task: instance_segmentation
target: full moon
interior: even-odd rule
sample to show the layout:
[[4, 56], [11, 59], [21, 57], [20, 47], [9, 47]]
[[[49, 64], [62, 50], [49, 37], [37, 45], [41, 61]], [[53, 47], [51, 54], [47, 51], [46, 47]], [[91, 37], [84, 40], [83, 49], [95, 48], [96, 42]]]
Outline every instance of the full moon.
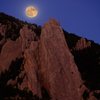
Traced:
[[27, 17], [32, 18], [36, 17], [38, 14], [38, 10], [33, 6], [29, 6], [27, 7], [26, 8], [25, 13]]

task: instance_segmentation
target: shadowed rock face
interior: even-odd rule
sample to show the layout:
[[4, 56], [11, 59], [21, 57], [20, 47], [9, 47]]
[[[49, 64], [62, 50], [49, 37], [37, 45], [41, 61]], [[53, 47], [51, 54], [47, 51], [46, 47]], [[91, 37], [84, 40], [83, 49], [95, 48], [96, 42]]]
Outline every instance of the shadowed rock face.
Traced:
[[99, 80], [100, 72], [100, 65], [99, 61], [100, 55], [100, 46], [91, 41], [88, 40], [68, 33], [63, 30], [62, 29], [57, 21], [53, 20], [53, 19], [49, 21], [42, 27], [38, 26], [34, 24], [30, 24], [26, 22], [23, 22], [10, 16], [0, 13], [0, 95], [0, 100], [4, 99], [19, 100], [99, 100], [100, 98], [100, 78]]

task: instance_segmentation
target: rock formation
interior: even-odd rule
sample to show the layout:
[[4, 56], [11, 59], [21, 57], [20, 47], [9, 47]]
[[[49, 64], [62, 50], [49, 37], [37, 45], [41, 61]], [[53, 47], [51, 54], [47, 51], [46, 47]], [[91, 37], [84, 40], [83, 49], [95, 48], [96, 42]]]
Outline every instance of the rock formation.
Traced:
[[52, 19], [46, 23], [43, 27], [38, 26], [35, 24], [30, 24], [26, 22], [21, 21], [10, 16], [0, 13], [0, 95], [0, 100], [9, 100], [7, 99], [14, 100], [96, 100], [100, 99], [100, 82], [99, 78], [100, 74], [100, 65], [99, 61], [100, 55], [100, 46], [91, 41], [88, 40], [74, 35], [64, 31], [56, 20]]
[[81, 81], [79, 73], [74, 61], [72, 54], [70, 52], [65, 40], [63, 32], [58, 23], [54, 20], [51, 20], [47, 23], [46, 23], [42, 29], [40, 40], [39, 52], [40, 60], [40, 64], [39, 69], [40, 67], [40, 75], [42, 80], [43, 78], [43, 82], [42, 83], [49, 92], [53, 100], [62, 100], [60, 99], [67, 100], [74, 100], [72, 99], [80, 100], [80, 97], [79, 88], [81, 84]]
[[91, 47], [91, 42], [90, 41], [86, 41], [86, 39], [82, 38], [79, 40], [78, 41], [76, 44], [75, 48], [73, 49], [77, 50], [81, 50], [86, 48]]

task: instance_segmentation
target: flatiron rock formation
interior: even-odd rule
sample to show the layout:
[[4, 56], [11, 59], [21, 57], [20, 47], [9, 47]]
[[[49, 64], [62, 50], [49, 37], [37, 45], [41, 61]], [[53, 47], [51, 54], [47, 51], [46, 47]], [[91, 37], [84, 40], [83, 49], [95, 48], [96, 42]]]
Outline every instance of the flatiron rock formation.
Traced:
[[43, 27], [21, 21], [13, 17], [3, 14], [5, 13], [0, 13], [0, 100], [99, 100], [100, 98], [100, 78], [99, 80], [100, 74], [100, 45], [97, 44], [84, 38], [82, 38], [70, 33], [70, 34], [62, 29], [60, 25], [56, 20], [52, 19], [43, 25]]
[[51, 20], [47, 23], [46, 23], [42, 29], [41, 35], [40, 38], [39, 54], [40, 58], [40, 64], [39, 69], [40, 67], [41, 80], [43, 77], [43, 81], [42, 83], [49, 92], [53, 100], [71, 100], [75, 99], [80, 100], [80, 95], [79, 88], [81, 84], [81, 81], [79, 73], [77, 68], [74, 62], [74, 60], [72, 54], [70, 52], [65, 40], [64, 35], [62, 30], [58, 24], [55, 20]]

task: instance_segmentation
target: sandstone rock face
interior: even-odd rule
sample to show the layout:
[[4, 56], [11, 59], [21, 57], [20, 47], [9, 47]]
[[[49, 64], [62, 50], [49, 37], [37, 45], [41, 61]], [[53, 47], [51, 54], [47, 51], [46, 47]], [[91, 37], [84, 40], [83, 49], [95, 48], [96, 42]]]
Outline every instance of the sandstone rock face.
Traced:
[[52, 100], [75, 100], [81, 100], [79, 92], [79, 88], [81, 84], [81, 81], [79, 73], [77, 68], [74, 62], [73, 56], [71, 54], [67, 45], [66, 44], [62, 29], [60, 27], [56, 21], [54, 20], [52, 20], [47, 23], [46, 23], [42, 29], [42, 31], [40, 39], [39, 54], [40, 52], [40, 69], [41, 79], [44, 81], [42, 82], [45, 87], [46, 88], [47, 88], [52, 98]]
[[[18, 20], [12, 17], [4, 15], [5, 14], [0, 14], [0, 69], [0, 100], [99, 100], [100, 98], [100, 78], [99, 80], [100, 72], [100, 66], [99, 62], [100, 54], [100, 46], [87, 40], [83, 38], [78, 37], [74, 35], [71, 35], [63, 31], [60, 25], [56, 20], [52, 19], [46, 23], [43, 27], [39, 27], [33, 24], [26, 23]], [[13, 23], [12, 21], [13, 18]]]
[[20, 39], [15, 40], [17, 41], [8, 40], [3, 47], [0, 55], [0, 72], [5, 71], [3, 70], [8, 70], [10, 65], [12, 61], [16, 60], [16, 58], [20, 58], [22, 52], [20, 51], [22, 51], [21, 47], [21, 43]]
[[40, 83], [38, 79], [39, 78], [38, 71], [39, 71], [38, 67], [37, 58], [36, 60], [37, 54], [36, 56], [37, 52], [36, 49], [37, 51], [37, 45], [38, 47], [37, 42], [36, 44], [33, 40], [30, 45], [30, 48], [26, 50], [25, 51], [24, 58], [25, 56], [25, 61], [24, 68], [28, 78], [29, 83], [29, 87], [31, 91], [32, 89], [33, 94], [38, 96], [41, 97], [41, 88]]
[[[16, 60], [16, 58], [20, 58], [23, 57], [24, 61], [23, 65], [24, 71], [26, 74], [27, 79], [24, 78], [22, 84], [17, 86], [22, 90], [26, 87], [30, 89], [28, 90], [31, 90], [33, 94], [38, 96], [41, 98], [42, 98], [42, 94], [41, 87], [44, 87], [49, 93], [52, 99], [53, 100], [62, 100], [60, 99], [67, 100], [72, 100], [74, 99], [81, 100], [81, 94], [79, 93], [80, 89], [79, 88], [81, 84], [81, 80], [80, 75], [76, 66], [74, 62], [74, 59], [72, 55], [69, 50], [68, 45], [67, 47], [65, 39], [63, 33], [63, 32], [59, 24], [54, 20], [51, 20], [47, 23], [46, 23], [42, 29], [41, 35], [39, 40], [35, 41], [34, 40], [35, 36], [36, 38], [36, 33], [30, 29], [29, 30], [28, 26], [24, 26], [20, 31], [20, 36], [16, 41], [8, 40], [2, 48], [1, 54], [0, 57], [0, 64], [1, 72], [7, 70], [9, 70], [9, 65], [10, 67], [11, 62]], [[15, 85], [18, 82], [15, 80], [10, 80], [7, 84]], [[28, 81], [27, 82], [26, 85], [24, 80]], [[25, 85], [25, 86], [23, 85], [24, 83]]]
[[[20, 31], [22, 40], [22, 49], [24, 52], [25, 63], [24, 66], [25, 71], [28, 78], [29, 84], [30, 85], [29, 87], [33, 94], [38, 95], [40, 98], [41, 96], [41, 88], [42, 86], [46, 88], [49, 92], [51, 96], [52, 100], [62, 100], [60, 99], [67, 100], [73, 100], [74, 98], [78, 100], [82, 99], [81, 98], [81, 96], [79, 92], [80, 89], [79, 88], [81, 84], [81, 81], [79, 73], [77, 68], [74, 62], [73, 56], [71, 54], [67, 45], [66, 44], [62, 29], [61, 29], [59, 25], [55, 20], [52, 20], [47, 23], [46, 23], [42, 29], [41, 35], [39, 41], [34, 41], [34, 36], [32, 36], [36, 33], [30, 31], [25, 27]], [[60, 93], [59, 95], [60, 91], [62, 91], [61, 94]], [[40, 80], [37, 79], [40, 78]], [[69, 85], [66, 85], [67, 84]]]
[[35, 33], [30, 29], [28, 29], [28, 26], [24, 26], [20, 31], [20, 34], [22, 42], [22, 51], [23, 51], [27, 48], [29, 48], [30, 44], [34, 39], [35, 37]]

